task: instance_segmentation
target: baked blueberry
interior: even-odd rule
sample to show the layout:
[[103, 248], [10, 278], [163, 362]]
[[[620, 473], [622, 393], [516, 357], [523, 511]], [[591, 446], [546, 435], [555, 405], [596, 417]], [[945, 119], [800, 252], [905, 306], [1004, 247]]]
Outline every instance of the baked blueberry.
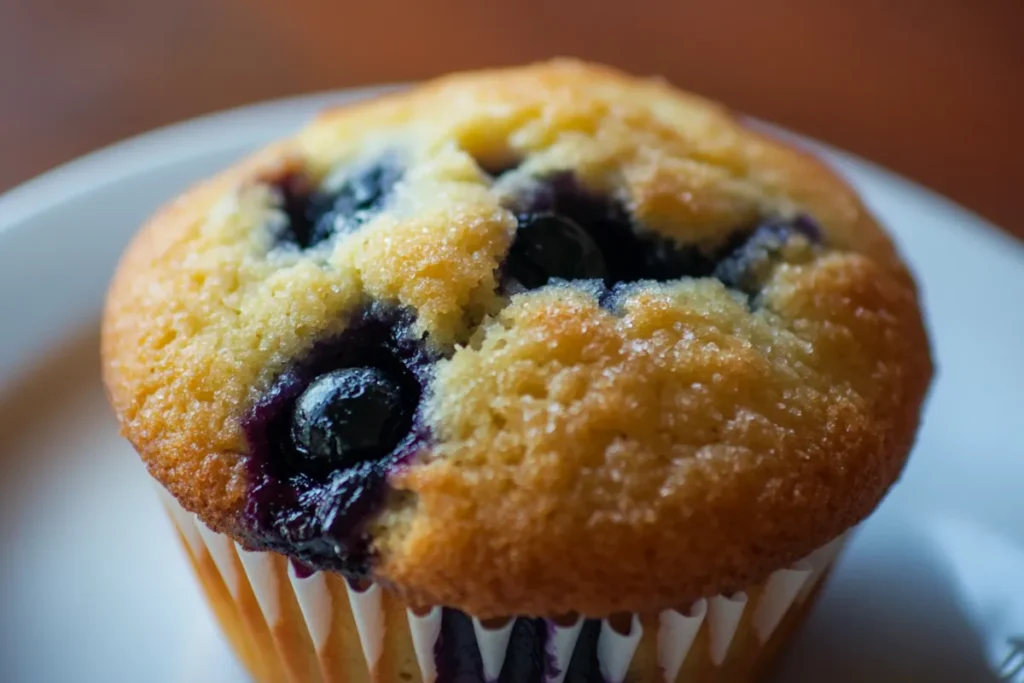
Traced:
[[619, 285], [642, 281], [663, 282], [683, 278], [714, 277], [730, 288], [752, 297], [757, 294], [770, 269], [782, 257], [785, 244], [794, 237], [801, 236], [815, 245], [821, 241], [821, 231], [811, 218], [802, 215], [789, 219], [768, 219], [751, 227], [737, 226], [716, 245], [686, 245], [639, 225], [619, 202], [587, 190], [570, 172], [561, 172], [541, 180], [512, 202], [513, 207], [524, 208], [518, 216], [518, 228], [505, 265], [505, 275], [526, 289], [540, 288], [553, 278], [568, 280], [602, 279], [610, 293]]
[[313, 190], [310, 180], [300, 175], [291, 175], [278, 183], [282, 198], [282, 207], [288, 218], [288, 226], [281, 239], [295, 244], [304, 249], [313, 247], [337, 234], [344, 234], [356, 229], [371, 218], [384, 207], [394, 187], [403, 175], [403, 170], [392, 156], [386, 156], [369, 164], [354, 167], [327, 180], [324, 186]]
[[753, 229], [738, 233], [728, 242], [714, 266], [712, 275], [728, 287], [750, 296], [756, 296], [774, 264], [781, 258], [788, 242], [794, 238], [799, 237], [813, 244], [820, 240], [820, 231], [810, 218], [800, 216], [790, 220], [777, 219], [763, 222]]
[[395, 467], [416, 453], [427, 443], [427, 432], [419, 415], [421, 398], [437, 358], [411, 330], [414, 319], [406, 310], [371, 304], [350, 319], [343, 333], [314, 345], [283, 371], [249, 412], [242, 424], [251, 450], [248, 460], [249, 476], [254, 483], [247, 498], [245, 512], [248, 538], [259, 545], [288, 551], [293, 558], [316, 568], [331, 568], [362, 577], [369, 571], [372, 554], [364, 526], [386, 496], [387, 478]]
[[570, 218], [550, 212], [522, 214], [518, 219], [518, 228], [506, 262], [506, 274], [528, 289], [540, 287], [553, 278], [568, 280], [603, 279], [607, 276], [604, 259], [598, 247], [586, 230]]
[[342, 468], [380, 457], [390, 452], [408, 429], [412, 412], [403, 394], [401, 385], [382, 370], [370, 366], [335, 370], [316, 379], [297, 400], [292, 418], [291, 435], [297, 455], [310, 467], [317, 470]]
[[[519, 225], [506, 267], [507, 273], [515, 277], [517, 272], [526, 271], [526, 277], [516, 277], [527, 290], [543, 286], [550, 277], [565, 279], [603, 279], [607, 287], [644, 280], [664, 281], [686, 277], [704, 277], [711, 274], [715, 266], [714, 255], [694, 246], [680, 244], [670, 238], [653, 233], [637, 223], [619, 201], [586, 189], [571, 172], [560, 172], [539, 180], [511, 202], [513, 209], [519, 209]], [[546, 229], [552, 219], [572, 228], [558, 231]], [[534, 226], [535, 217], [545, 218], [538, 226]], [[535, 252], [544, 253], [544, 258], [536, 257]], [[581, 252], [586, 254], [586, 260], [580, 259]], [[586, 252], [576, 245], [586, 245]], [[530, 248], [529, 257], [522, 256]]]

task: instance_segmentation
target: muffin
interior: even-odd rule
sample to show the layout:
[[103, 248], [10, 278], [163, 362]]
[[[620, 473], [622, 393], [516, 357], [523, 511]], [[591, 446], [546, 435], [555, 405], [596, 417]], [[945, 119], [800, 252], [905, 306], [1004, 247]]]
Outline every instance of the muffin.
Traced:
[[119, 423], [157, 483], [217, 617], [245, 665], [258, 681], [747, 681], [756, 679], [808, 609], [849, 529], [870, 514], [900, 474], [913, 441], [932, 368], [914, 282], [893, 245], [854, 192], [817, 159], [749, 128], [720, 106], [658, 82], [571, 60], [454, 76], [407, 91], [325, 112], [303, 130], [189, 190], [156, 213], [123, 255], [108, 296], [102, 331], [103, 376]]

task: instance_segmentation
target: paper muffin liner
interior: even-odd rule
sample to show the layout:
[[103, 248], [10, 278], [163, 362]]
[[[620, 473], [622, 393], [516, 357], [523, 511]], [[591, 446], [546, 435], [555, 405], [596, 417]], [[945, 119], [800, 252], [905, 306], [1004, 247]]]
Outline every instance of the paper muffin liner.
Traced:
[[213, 532], [157, 485], [213, 611], [230, 643], [255, 680], [261, 683], [374, 682], [391, 683], [513, 682], [542, 680], [546, 683], [580, 682], [601, 679], [606, 682], [707, 683], [718, 680], [739, 683], [756, 680], [781, 645], [802, 619], [846, 540], [845, 533], [790, 567], [773, 572], [767, 580], [738, 593], [701, 599], [684, 609], [668, 609], [656, 614], [623, 614], [599, 621], [573, 616], [555, 620], [520, 618], [483, 621], [440, 606], [426, 611], [411, 610], [396, 596], [371, 583], [354, 584], [331, 572], [304, 575], [282, 554], [245, 551], [226, 535]]

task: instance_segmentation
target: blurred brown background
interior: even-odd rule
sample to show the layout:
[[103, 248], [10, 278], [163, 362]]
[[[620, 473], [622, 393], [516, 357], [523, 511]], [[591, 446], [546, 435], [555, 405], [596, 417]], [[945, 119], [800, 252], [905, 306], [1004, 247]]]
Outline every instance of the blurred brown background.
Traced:
[[522, 62], [561, 53], [608, 62], [641, 73], [656, 73], [742, 110], [833, 143], [897, 170], [949, 196], [1023, 237], [1024, 120], [1024, 0], [629, 0], [577, 0], [346, 2], [326, 0], [90, 0], [0, 0], [0, 191], [68, 159], [131, 134], [202, 113], [273, 97], [369, 83], [417, 79], [459, 68]]

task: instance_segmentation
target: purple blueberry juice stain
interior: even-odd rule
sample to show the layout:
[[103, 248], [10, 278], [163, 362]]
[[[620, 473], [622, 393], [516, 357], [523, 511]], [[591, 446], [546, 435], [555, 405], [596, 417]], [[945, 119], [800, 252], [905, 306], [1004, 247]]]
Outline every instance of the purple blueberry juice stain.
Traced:
[[[282, 373], [245, 418], [242, 425], [250, 448], [248, 463], [251, 486], [243, 515], [249, 541], [255, 546], [285, 554], [314, 570], [327, 569], [358, 577], [367, 576], [372, 562], [370, 539], [363, 528], [365, 523], [379, 508], [386, 494], [388, 474], [426, 446], [430, 436], [423, 420], [421, 399], [430, 379], [435, 358], [422, 341], [411, 336], [412, 317], [409, 313], [373, 304], [358, 314], [339, 337], [319, 343], [304, 357]], [[302, 453], [294, 438], [297, 403], [312, 384], [341, 368], [368, 368], [374, 371], [366, 376], [387, 375], [408, 415], [399, 434], [394, 434], [391, 441], [380, 444], [379, 452], [369, 452], [364, 444], [352, 453], [342, 450], [333, 456], [326, 452], [313, 459]], [[361, 435], [351, 432], [338, 440], [344, 444]], [[365, 428], [366, 421], [341, 427], [358, 430]], [[352, 414], [359, 419], [365, 414], [356, 409]]]
[[289, 559], [294, 575], [300, 579], [308, 579], [316, 573], [316, 569], [308, 565], [293, 558]]

